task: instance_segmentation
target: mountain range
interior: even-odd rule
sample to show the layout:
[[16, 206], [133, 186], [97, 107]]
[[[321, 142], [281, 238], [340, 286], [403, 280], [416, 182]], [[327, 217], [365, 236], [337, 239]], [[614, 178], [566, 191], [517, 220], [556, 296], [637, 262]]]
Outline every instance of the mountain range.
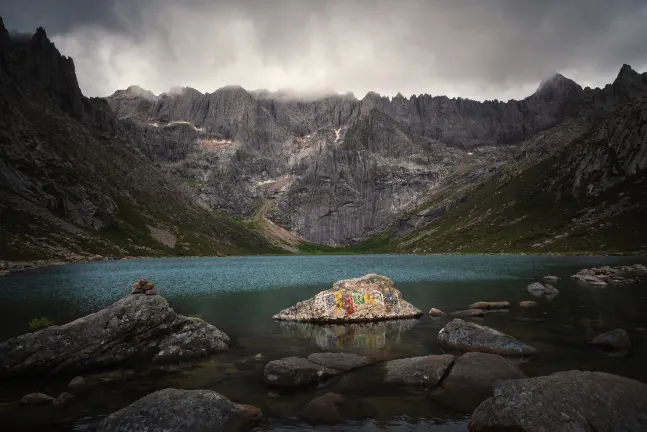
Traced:
[[31, 39], [12, 39], [0, 24], [0, 207], [2, 222], [0, 259], [63, 258], [88, 255], [208, 255], [318, 251], [449, 252], [571, 252], [638, 253], [647, 250], [644, 186], [647, 157], [647, 76], [624, 64], [614, 82], [602, 88], [585, 88], [557, 73], [540, 84], [535, 93], [520, 101], [479, 101], [428, 95], [384, 97], [372, 92], [360, 100], [348, 93], [306, 97], [287, 91], [248, 90], [231, 85], [207, 94], [186, 86], [158, 95], [134, 85], [104, 98], [85, 98], [78, 87], [72, 59], [62, 56], [40, 28]]

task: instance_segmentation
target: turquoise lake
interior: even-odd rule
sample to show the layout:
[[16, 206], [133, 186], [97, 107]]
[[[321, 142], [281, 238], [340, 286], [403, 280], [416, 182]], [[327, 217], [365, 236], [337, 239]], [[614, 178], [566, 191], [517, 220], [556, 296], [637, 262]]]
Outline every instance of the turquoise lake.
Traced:
[[[145, 379], [134, 377], [118, 384], [102, 386], [79, 401], [79, 415], [57, 425], [55, 430], [92, 430], [99, 418], [158, 388], [212, 388], [234, 401], [259, 406], [268, 419], [256, 430], [325, 430], [348, 431], [401, 430], [467, 431], [467, 414], [431, 401], [424, 394], [383, 392], [372, 386], [360, 374], [330, 383], [326, 388], [277, 394], [264, 386], [261, 372], [266, 361], [291, 356], [303, 356], [320, 351], [350, 351], [400, 357], [443, 353], [435, 337], [448, 320], [424, 316], [418, 320], [384, 322], [366, 326], [319, 326], [273, 322], [272, 315], [331, 286], [337, 280], [376, 273], [392, 278], [406, 300], [425, 312], [433, 307], [446, 311], [463, 309], [475, 301], [508, 301], [514, 305], [510, 312], [488, 314], [478, 322], [503, 331], [540, 350], [540, 354], [520, 366], [529, 377], [570, 369], [599, 370], [647, 381], [647, 285], [637, 284], [619, 287], [595, 288], [575, 284], [569, 276], [583, 268], [607, 265], [646, 263], [646, 258], [615, 257], [398, 255], [349, 255], [340, 256], [288, 256], [208, 258], [182, 258], [106, 261], [45, 268], [0, 278], [0, 341], [25, 333], [31, 317], [48, 317], [59, 325], [102, 308], [125, 295], [133, 282], [144, 277], [152, 280], [177, 313], [199, 316], [227, 333], [233, 340], [231, 351], [208, 360], [192, 370]], [[361, 398], [377, 409], [373, 419], [325, 428], [311, 428], [295, 420], [296, 411], [315, 396], [330, 391]], [[587, 342], [599, 333], [620, 327], [628, 331], [635, 344], [627, 357], [611, 357], [591, 347]], [[55, 381], [4, 385], [0, 391], [0, 405], [33, 390], [59, 392], [65, 383]], [[553, 285], [561, 292], [553, 300], [535, 299], [525, 288], [549, 273], [563, 278]], [[538, 300], [540, 305], [529, 310], [515, 307], [520, 300]], [[265, 361], [257, 365], [248, 360], [262, 352]], [[25, 430], [32, 430], [22, 418]]]

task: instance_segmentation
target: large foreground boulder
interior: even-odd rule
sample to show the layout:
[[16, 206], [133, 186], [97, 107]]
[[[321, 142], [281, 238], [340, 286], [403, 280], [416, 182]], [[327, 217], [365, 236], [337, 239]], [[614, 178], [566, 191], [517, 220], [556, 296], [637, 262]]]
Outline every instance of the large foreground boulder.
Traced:
[[229, 348], [230, 339], [226, 334], [202, 320], [179, 315], [173, 311], [167, 300], [160, 296], [130, 295], [95, 313], [86, 316], [64, 325], [51, 327], [11, 339], [0, 344], [0, 379], [23, 375], [48, 375], [61, 372], [74, 373], [94, 368], [103, 368], [126, 364], [139, 365], [172, 363], [223, 351]]
[[435, 400], [454, 409], [465, 412], [471, 412], [484, 400], [491, 396], [493, 387], [496, 382], [503, 379], [519, 379], [527, 377], [518, 367], [502, 356], [495, 354], [476, 352], [470, 352], [457, 357], [448, 375], [430, 395]]
[[438, 341], [445, 346], [462, 351], [474, 351], [492, 353], [507, 356], [523, 356], [535, 354], [538, 351], [532, 347], [522, 343], [510, 336], [489, 327], [480, 325], [460, 319], [454, 319], [441, 329], [438, 335]]
[[98, 432], [127, 432], [136, 431], [159, 432], [188, 432], [239, 431], [251, 429], [262, 419], [262, 412], [257, 408], [252, 406], [235, 404], [220, 394], [210, 390], [178, 390], [169, 388], [147, 395], [128, 406], [110, 415], [99, 424]]
[[493, 396], [482, 403], [473, 413], [469, 422], [469, 431], [474, 432], [514, 431], [519, 432], [640, 432], [647, 430], [647, 385], [631, 379], [600, 372], [567, 371], [560, 372], [547, 376], [527, 379], [499, 381], [494, 387]]
[[331, 289], [316, 294], [313, 298], [300, 302], [295, 305], [276, 314], [273, 318], [279, 320], [326, 323], [327, 322], [354, 322], [421, 317], [423, 312], [404, 300], [400, 292], [389, 278], [374, 274], [370, 274], [359, 278], [343, 280], [335, 283]]

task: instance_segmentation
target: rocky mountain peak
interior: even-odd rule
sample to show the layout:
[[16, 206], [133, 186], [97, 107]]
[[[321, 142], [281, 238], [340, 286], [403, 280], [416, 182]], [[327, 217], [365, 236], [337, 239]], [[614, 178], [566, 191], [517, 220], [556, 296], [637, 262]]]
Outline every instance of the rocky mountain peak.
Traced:
[[616, 79], [617, 80], [631, 80], [637, 78], [635, 77], [640, 77], [640, 73], [639, 75], [631, 66], [627, 64], [623, 64]]
[[541, 82], [533, 96], [533, 97], [545, 100], [554, 100], [570, 98], [577, 96], [583, 92], [582, 87], [572, 80], [563, 76], [561, 73], [555, 73], [547, 79]]
[[145, 99], [154, 100], [158, 97], [152, 92], [137, 85], [131, 85], [124, 91], [117, 91], [113, 96], [120, 92], [125, 93], [137, 97], [141, 97]]

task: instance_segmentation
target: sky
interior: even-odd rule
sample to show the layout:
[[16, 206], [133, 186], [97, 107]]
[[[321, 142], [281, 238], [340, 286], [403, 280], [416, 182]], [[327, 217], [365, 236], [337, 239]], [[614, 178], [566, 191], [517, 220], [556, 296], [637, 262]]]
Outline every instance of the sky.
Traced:
[[0, 13], [9, 31], [32, 32], [41, 25], [61, 52], [74, 58], [80, 87], [86, 96], [106, 96], [135, 84], [159, 94], [177, 86], [189, 86], [208, 93], [226, 85], [240, 85], [247, 89], [291, 89], [305, 94], [332, 91], [341, 93], [352, 92], [360, 99], [370, 90], [388, 96], [427, 93], [480, 100], [522, 98], [532, 94], [542, 80], [558, 72], [585, 86], [597, 87], [613, 81], [624, 62], [640, 72], [647, 71], [647, 0], [246, 0], [1, 0]]

